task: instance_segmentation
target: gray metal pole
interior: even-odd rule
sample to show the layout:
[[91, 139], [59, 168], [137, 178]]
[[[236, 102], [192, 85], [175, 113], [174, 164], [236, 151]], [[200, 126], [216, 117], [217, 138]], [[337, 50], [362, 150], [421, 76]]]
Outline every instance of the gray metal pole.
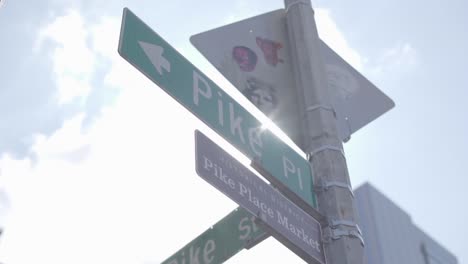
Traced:
[[325, 253], [328, 264], [359, 264], [364, 263], [364, 245], [360, 231], [357, 225], [357, 217], [355, 205], [342, 144], [337, 132], [335, 115], [328, 92], [326, 72], [320, 56], [319, 45], [319, 40], [312, 7], [310, 0], [284, 0], [286, 8], [286, 20], [292, 55], [292, 61], [297, 90], [299, 113], [303, 117], [301, 139], [301, 148], [308, 154], [310, 163], [314, 173], [315, 186], [320, 188], [316, 193], [320, 211], [327, 219], [330, 226], [323, 228]]

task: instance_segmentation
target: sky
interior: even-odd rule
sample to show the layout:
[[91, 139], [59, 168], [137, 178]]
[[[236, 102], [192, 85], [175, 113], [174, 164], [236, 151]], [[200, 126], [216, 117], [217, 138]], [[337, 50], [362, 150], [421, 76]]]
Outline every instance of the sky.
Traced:
[[[238, 0], [232, 1], [89, 1], [48, 0], [44, 1], [6, 0], [0, 10], [0, 223], [6, 229], [0, 240], [0, 263], [160, 263], [238, 206], [195, 174], [194, 130], [199, 129], [247, 165], [247, 159], [117, 54], [122, 8], [128, 7], [189, 60], [262, 121], [267, 119], [217, 72], [189, 42], [190, 36], [220, 26], [284, 7], [283, 1]], [[352, 185], [356, 187], [365, 182], [371, 183], [410, 215], [415, 224], [457, 256], [460, 263], [468, 263], [466, 243], [468, 215], [464, 202], [468, 201], [466, 163], [468, 120], [464, 114], [464, 102], [468, 97], [466, 72], [468, 57], [467, 2], [459, 0], [445, 1], [357, 1], [315, 0], [313, 4], [320, 38], [396, 102], [395, 108], [355, 133], [344, 146]], [[298, 263], [300, 259], [271, 237], [250, 251], [243, 251], [232, 258], [228, 263], [251, 263], [268, 259], [280, 263]]]

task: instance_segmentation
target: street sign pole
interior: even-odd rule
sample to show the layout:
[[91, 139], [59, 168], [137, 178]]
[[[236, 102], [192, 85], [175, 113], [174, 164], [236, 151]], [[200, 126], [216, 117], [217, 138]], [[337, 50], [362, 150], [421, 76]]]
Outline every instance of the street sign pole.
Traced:
[[357, 223], [357, 214], [342, 144], [339, 138], [336, 125], [336, 116], [332, 107], [329, 93], [327, 86], [326, 74], [320, 54], [319, 40], [312, 7], [310, 0], [284, 0], [285, 5], [287, 26], [292, 55], [294, 76], [297, 88], [299, 113], [303, 118], [301, 135], [303, 144], [301, 148], [308, 154], [309, 160], [314, 171], [316, 188], [322, 186], [321, 190], [317, 192], [319, 211], [327, 218], [329, 226], [323, 229], [325, 254], [329, 264], [354, 264], [363, 263], [364, 259], [363, 241]]

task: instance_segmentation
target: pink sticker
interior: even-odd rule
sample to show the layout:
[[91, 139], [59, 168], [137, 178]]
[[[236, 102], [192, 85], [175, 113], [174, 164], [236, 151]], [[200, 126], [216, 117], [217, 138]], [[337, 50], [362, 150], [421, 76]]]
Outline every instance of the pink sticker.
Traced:
[[254, 70], [257, 62], [257, 55], [252, 50], [247, 47], [243, 46], [237, 46], [233, 48], [232, 52], [232, 56], [233, 58], [237, 63], [242, 71], [250, 72]]
[[284, 63], [284, 61], [283, 60], [278, 58], [278, 50], [283, 47], [281, 43], [266, 39], [258, 37], [257, 36], [256, 41], [258, 46], [259, 46], [263, 53], [266, 61], [269, 65], [276, 66], [280, 61], [280, 63]]

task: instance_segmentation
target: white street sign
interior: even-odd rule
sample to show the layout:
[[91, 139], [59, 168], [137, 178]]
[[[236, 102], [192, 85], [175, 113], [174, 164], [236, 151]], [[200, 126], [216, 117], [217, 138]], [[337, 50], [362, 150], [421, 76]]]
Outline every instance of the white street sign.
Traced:
[[263, 227], [276, 238], [285, 245], [309, 263], [322, 264], [326, 263], [322, 242], [321, 226], [319, 222], [257, 176], [200, 132], [196, 131], [195, 135], [196, 141], [196, 171], [199, 176], [229, 197], [260, 220]]
[[[301, 118], [298, 114], [290, 54], [284, 10], [280, 9], [192, 36], [191, 42], [228, 80], [296, 142], [299, 142], [299, 131]], [[345, 61], [322, 41], [321, 46], [321, 56], [326, 68], [332, 104], [336, 114], [338, 132], [341, 139], [346, 142], [351, 134], [372, 121], [390, 109], [394, 107], [394, 102], [374, 85]]]

